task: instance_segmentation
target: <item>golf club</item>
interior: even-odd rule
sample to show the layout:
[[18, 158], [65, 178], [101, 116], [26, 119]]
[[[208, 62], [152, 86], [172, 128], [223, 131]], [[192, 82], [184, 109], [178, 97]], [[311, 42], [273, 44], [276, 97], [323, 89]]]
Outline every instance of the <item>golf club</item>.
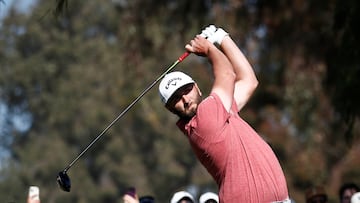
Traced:
[[179, 63], [185, 59], [190, 53], [188, 52], [184, 52], [170, 67], [155, 80], [146, 88], [141, 92], [139, 96], [135, 98], [133, 102], [128, 105], [107, 127], [96, 137], [93, 140], [90, 144], [88, 144], [86, 148], [68, 165], [64, 170], [59, 172], [57, 178], [57, 182], [62, 190], [69, 192], [70, 192], [71, 186], [71, 182], [69, 177], [67, 174], [67, 172], [78, 160], [90, 147], [104, 135], [122, 116], [149, 91], [152, 87], [168, 73]]

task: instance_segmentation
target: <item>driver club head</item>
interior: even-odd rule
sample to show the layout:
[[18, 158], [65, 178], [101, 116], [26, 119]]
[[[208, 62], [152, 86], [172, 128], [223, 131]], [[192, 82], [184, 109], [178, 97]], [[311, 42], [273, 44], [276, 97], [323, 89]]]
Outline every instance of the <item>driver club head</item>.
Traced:
[[57, 182], [62, 190], [67, 191], [65, 192], [70, 192], [71, 186], [71, 182], [69, 177], [66, 172], [67, 171], [61, 171], [60, 173], [59, 171], [57, 178]]

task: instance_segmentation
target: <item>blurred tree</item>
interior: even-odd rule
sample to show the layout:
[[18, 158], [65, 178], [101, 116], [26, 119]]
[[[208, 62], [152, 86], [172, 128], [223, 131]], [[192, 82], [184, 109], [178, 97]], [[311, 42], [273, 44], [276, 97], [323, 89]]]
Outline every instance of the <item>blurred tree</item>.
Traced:
[[360, 30], [357, 25], [360, 20], [360, 4], [356, 1], [349, 1], [345, 2], [341, 1], [336, 1], [336, 7], [334, 15], [333, 36], [334, 41], [333, 46], [328, 51], [328, 68], [329, 66], [327, 77], [326, 84], [331, 93], [335, 107], [340, 113], [344, 121], [347, 125], [347, 131], [345, 135], [346, 140], [350, 145], [353, 140], [353, 136], [357, 134], [353, 131], [356, 120], [358, 120], [360, 113], [360, 109], [358, 105], [360, 101], [358, 96], [354, 94], [360, 86], [358, 79], [360, 75], [360, 42], [359, 38]]
[[[42, 17], [52, 3], [48, 2], [40, 2], [29, 18], [14, 11], [4, 22], [1, 43], [6, 44], [1, 51], [3, 59], [1, 83], [2, 99], [10, 109], [24, 106], [24, 111], [31, 112], [33, 120], [30, 130], [20, 134], [8, 133], [15, 138], [11, 143], [12, 163], [2, 169], [4, 189], [1, 195], [17, 201], [25, 198], [28, 185], [36, 184], [40, 186], [43, 202], [100, 202], [119, 201], [123, 189], [131, 185], [138, 187], [140, 192], [156, 194], [159, 200], [169, 198], [169, 194], [178, 187], [189, 183], [192, 176], [192, 169], [197, 163], [180, 131], [174, 138], [167, 136], [173, 133], [174, 124], [170, 122], [164, 123], [167, 118], [158, 118], [163, 109], [159, 104], [157, 93], [153, 93], [141, 101], [142, 110], [134, 110], [108, 132], [114, 136], [107, 135], [91, 149], [69, 174], [73, 182], [73, 191], [69, 194], [62, 193], [54, 183], [54, 175], [82, 150], [99, 131], [112, 120], [120, 110], [130, 103], [150, 81], [163, 71], [169, 60], [177, 58], [177, 53], [167, 54], [163, 53], [164, 43], [177, 48], [181, 54], [184, 48], [177, 45], [179, 38], [165, 41], [171, 30], [162, 30], [160, 25], [146, 13], [138, 16], [132, 14], [142, 5], [134, 3], [125, 9], [120, 9], [109, 2], [94, 1], [86, 3], [76, 2], [66, 9], [66, 14], [55, 19], [50, 16]], [[149, 10], [153, 10], [147, 6], [143, 11]], [[184, 147], [176, 148], [182, 142]], [[17, 181], [9, 177], [19, 177]], [[21, 105], [24, 101], [29, 105]], [[172, 59], [164, 60], [165, 56]], [[156, 112], [153, 106], [158, 106]], [[8, 177], [7, 172], [13, 174]], [[18, 190], [25, 191], [19, 194]]]
[[[186, 139], [175, 127], [176, 117], [170, 114], [162, 107], [155, 89], [151, 91], [95, 145], [79, 161], [69, 172], [73, 186], [71, 193], [60, 192], [55, 183], [56, 173], [64, 167], [119, 113], [174, 60], [184, 51], [184, 44], [208, 24], [213, 23], [221, 26], [229, 32], [251, 61], [259, 78], [260, 85], [255, 95], [241, 114], [272, 146], [279, 157], [287, 177], [291, 197], [300, 203], [303, 199], [304, 190], [312, 184], [327, 184], [331, 200], [335, 198], [338, 187], [342, 182], [350, 179], [360, 182], [359, 165], [355, 155], [359, 153], [359, 129], [356, 91], [358, 70], [358, 13], [359, 4], [355, 1], [344, 2], [336, 1], [261, 1], [181, 1], [163, 0], [157, 1], [125, 0], [107, 1], [93, 0], [88, 2], [56, 0], [57, 7], [51, 2], [40, 0], [34, 10], [27, 15], [11, 10], [0, 28], [0, 105], [6, 106], [9, 113], [3, 114], [7, 124], [0, 132], [2, 141], [0, 145], [11, 153], [9, 162], [0, 169], [0, 199], [10, 201], [24, 201], [28, 185], [39, 185], [43, 202], [120, 202], [121, 193], [127, 186], [136, 186], [140, 194], [153, 194], [159, 202], [167, 202], [176, 189], [192, 185], [216, 190], [213, 182], [202, 166], [197, 162], [189, 147]], [[211, 81], [207, 62], [190, 55], [178, 68], [190, 73], [199, 83], [204, 93], [208, 92]], [[30, 126], [22, 131], [14, 125], [16, 118], [28, 118], [22, 123]], [[56, 16], [49, 15], [49, 10], [55, 12]]]

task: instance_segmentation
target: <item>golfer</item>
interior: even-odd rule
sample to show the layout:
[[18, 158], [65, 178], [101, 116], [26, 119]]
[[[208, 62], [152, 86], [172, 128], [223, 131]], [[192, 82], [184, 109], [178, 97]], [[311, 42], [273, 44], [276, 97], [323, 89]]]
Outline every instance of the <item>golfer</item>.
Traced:
[[207, 57], [212, 66], [212, 70], [214, 78], [210, 94], [202, 100], [202, 94], [198, 86], [191, 77], [181, 72], [171, 72], [162, 79], [159, 86], [160, 97], [169, 111], [179, 116], [178, 126], [187, 136], [194, 152], [198, 158], [215, 180], [219, 188], [219, 203], [254, 203], [289, 202], [287, 184], [282, 169], [276, 156], [268, 144], [240, 117], [238, 113], [248, 101], [258, 84], [257, 79], [251, 66], [247, 60], [228, 34], [223, 29], [210, 25], [185, 46], [186, 50], [199, 56]]

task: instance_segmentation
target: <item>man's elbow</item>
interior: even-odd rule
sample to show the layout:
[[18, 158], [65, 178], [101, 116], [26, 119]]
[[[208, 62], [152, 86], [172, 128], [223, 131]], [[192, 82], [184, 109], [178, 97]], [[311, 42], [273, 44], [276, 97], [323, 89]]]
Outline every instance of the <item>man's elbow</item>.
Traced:
[[224, 77], [226, 81], [233, 81], [235, 84], [236, 80], [236, 75], [234, 71], [230, 70], [226, 72], [224, 72]]
[[253, 93], [255, 91], [259, 84], [259, 82], [255, 76], [254, 79], [251, 80], [250, 91]]
[[245, 94], [248, 95], [245, 97], [249, 98], [253, 95], [255, 91], [258, 86], [259, 83], [257, 79], [253, 80], [251, 80], [251, 81], [247, 83], [246, 88], [247, 90]]

